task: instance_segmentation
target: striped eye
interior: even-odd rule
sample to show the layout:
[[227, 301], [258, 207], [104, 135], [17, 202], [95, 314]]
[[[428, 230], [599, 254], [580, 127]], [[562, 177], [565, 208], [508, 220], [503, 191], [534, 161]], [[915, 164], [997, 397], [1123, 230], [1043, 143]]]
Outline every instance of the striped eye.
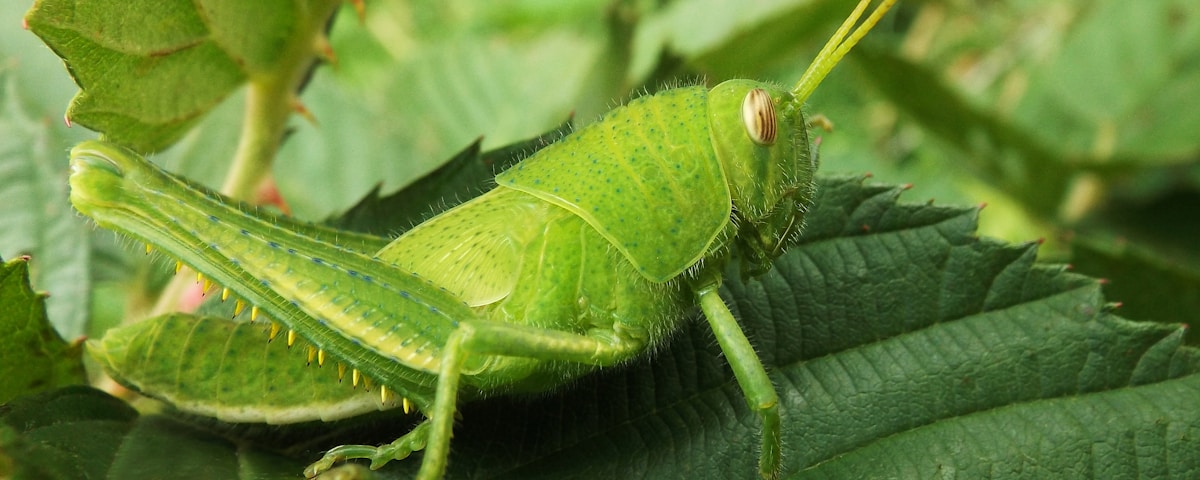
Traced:
[[755, 88], [748, 92], [742, 104], [742, 117], [749, 136], [755, 143], [764, 146], [772, 145], [776, 140], [777, 126], [776, 115], [772, 99], [764, 89]]

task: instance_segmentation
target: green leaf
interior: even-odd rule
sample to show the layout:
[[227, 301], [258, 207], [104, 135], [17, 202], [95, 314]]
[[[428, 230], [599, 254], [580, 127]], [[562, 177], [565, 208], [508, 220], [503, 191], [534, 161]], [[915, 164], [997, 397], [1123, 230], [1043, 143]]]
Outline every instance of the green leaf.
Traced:
[[29, 257], [6, 261], [0, 267], [0, 331], [6, 332], [0, 339], [0, 378], [5, 379], [0, 384], [0, 405], [17, 397], [65, 385], [83, 383], [85, 379], [79, 343], [69, 344], [61, 339], [48, 320], [44, 304], [46, 295], [34, 293], [29, 284]]
[[[821, 207], [809, 218], [808, 239], [762, 280], [728, 281], [726, 293], [768, 363], [785, 403], [787, 473], [793, 477], [936, 476], [1152, 477], [1169, 467], [1177, 478], [1196, 475], [1196, 355], [1177, 326], [1131, 323], [1114, 316], [1094, 281], [1033, 263], [1034, 248], [975, 239], [973, 210], [894, 205], [898, 189], [825, 179]], [[904, 2], [864, 41], [899, 49], [838, 68], [812, 99], [814, 112], [828, 114], [838, 127], [822, 146], [822, 171], [875, 171], [891, 181], [918, 181], [915, 200], [989, 202], [986, 219], [995, 222], [998, 204], [1034, 206], [1043, 231], [1015, 233], [1007, 220], [986, 230], [1014, 238], [1057, 237], [1080, 172], [1100, 178], [1091, 206], [1129, 202], [1119, 191], [1150, 201], [1135, 213], [1145, 221], [1135, 230], [1100, 222], [1077, 238], [1131, 237], [1130, 248], [1075, 253], [1078, 270], [1114, 280], [1104, 288], [1131, 318], [1192, 323], [1193, 274], [1177, 261], [1194, 253], [1188, 203], [1163, 192], [1196, 190], [1195, 53], [1200, 37], [1194, 2], [1073, 1], [1065, 2]], [[539, 19], [527, 2], [479, 7], [473, 2], [373, 2], [363, 25], [347, 14], [332, 34], [340, 65], [318, 70], [304, 98], [320, 124], [295, 123], [276, 177], [302, 217], [320, 218], [351, 204], [374, 185], [387, 192], [484, 133], [492, 145], [548, 127], [579, 105], [606, 105], [627, 95], [620, 46], [597, 39], [593, 14], [607, 2], [554, 2], [555, 12]], [[452, 475], [494, 478], [741, 477], [753, 467], [757, 428], [706, 329], [697, 325], [643, 362], [583, 379], [564, 391], [531, 398], [498, 398], [466, 406], [453, 446]], [[783, 71], [810, 59], [794, 52], [820, 44], [800, 32], [810, 24], [823, 40], [833, 24], [818, 12], [848, 9], [850, 2], [789, 1], [733, 6], [706, 0], [677, 0], [654, 12], [652, 2], [623, 2], [614, 10], [639, 38], [633, 81], [664, 72], [790, 79]], [[220, 464], [208, 477], [230, 476], [230, 454], [256, 455], [236, 445], [276, 445], [240, 426], [188, 427], [169, 417], [150, 415], [141, 419], [166, 426], [107, 433], [98, 423], [74, 422], [73, 441], [96, 438], [101, 445], [71, 446], [66, 452], [137, 444], [119, 469], [107, 470], [115, 454], [85, 455], [98, 463], [93, 477], [146, 476], [137, 466], [181, 473]], [[30, 125], [54, 126], [69, 92], [54, 89], [68, 79], [45, 49], [24, 50], [10, 38], [34, 37], [15, 28], [0, 31], [1, 69], [17, 78], [19, 104], [31, 113]], [[396, 233], [431, 211], [487, 186], [449, 173], [427, 190], [363, 200], [352, 226], [382, 233]], [[323, 448], [343, 442], [389, 442], [408, 422], [372, 419], [282, 431], [309, 438], [280, 461], [240, 470], [292, 477]], [[227, 119], [206, 115], [220, 135], [189, 135], [166, 162], [218, 170], [233, 153], [241, 105], [216, 99]], [[31, 248], [75, 250], [73, 236], [24, 227], [32, 211], [1, 201], [0, 255], [32, 252], [39, 271], [58, 261]], [[54, 293], [50, 300], [85, 305], [94, 255], [72, 258], [57, 284], [34, 272], [35, 284]], [[8, 139], [40, 139], [6, 157], [25, 172], [63, 153], [67, 142], [49, 141], [22, 119]], [[0, 175], [0, 191], [38, 192], [20, 201], [36, 206], [51, 205], [53, 168], [41, 177]], [[41, 468], [72, 465], [61, 457], [14, 453], [11, 441], [26, 438], [5, 427], [0, 434], [0, 466], [17, 457]], [[231, 49], [266, 66], [266, 36], [233, 40]], [[389, 465], [380, 476], [405, 479], [417, 458]], [[6, 234], [40, 232], [37, 248], [10, 243]], [[469, 106], [504, 127], [462, 121]], [[880, 85], [890, 102], [852, 75], [862, 71]], [[568, 46], [523, 49], [554, 37], [571, 39]], [[486, 177], [492, 168], [471, 158], [462, 168]], [[176, 466], [177, 444], [199, 452]], [[46, 211], [45, 218], [76, 220], [71, 213]], [[46, 409], [47, 418], [71, 418], [68, 411]], [[212, 170], [203, 177], [216, 186], [223, 172]], [[146, 37], [158, 42], [184, 29]], [[112, 401], [84, 395], [84, 404]]]
[[0, 474], [10, 478], [62, 479], [96, 478], [249, 479], [293, 478], [304, 465], [253, 447], [240, 447], [221, 436], [163, 416], [140, 416], [124, 402], [93, 389], [79, 386], [23, 398], [0, 408]]
[[1138, 166], [1186, 162], [1200, 150], [1200, 142], [1193, 133], [1200, 127], [1200, 111], [1182, 106], [1200, 94], [1200, 65], [1191, 60], [1200, 54], [1200, 5], [1185, 1], [1131, 2], [1116, 0], [1079, 3], [1060, 47], [1031, 71], [1028, 94], [1020, 99], [1013, 120], [1062, 152], [1074, 155], [1091, 154], [1097, 164], [1109, 168], [1114, 163], [1131, 163]]
[[59, 479], [102, 478], [113, 460], [123, 435], [127, 433], [130, 423], [136, 419], [137, 413], [125, 402], [87, 387], [77, 386], [21, 398], [0, 407], [0, 474], [14, 478]]
[[[778, 261], [774, 271], [760, 279], [729, 282], [726, 294], [770, 370], [783, 402], [786, 476], [838, 478], [837, 469], [859, 469], [840, 478], [861, 478], [861, 472], [885, 472], [917, 461], [923, 468], [1002, 469], [1013, 462], [1091, 462], [1089, 450], [1080, 446], [1157, 432], [1164, 447], [1155, 453], [1178, 461], [1163, 468], [1184, 476], [1198, 461], [1195, 435], [1169, 433], [1160, 424], [1179, 425], [1179, 433], [1200, 427], [1200, 415], [1192, 408], [1200, 387], [1197, 352], [1181, 346], [1182, 328], [1125, 321], [1107, 313], [1097, 282], [1056, 268], [1035, 266], [1033, 246], [1009, 246], [973, 237], [975, 210], [894, 204], [898, 188], [859, 186], [855, 179], [824, 179], [803, 243]], [[562, 400], [504, 401], [465, 409], [451, 465], [465, 476], [485, 478], [612, 478], [616, 477], [685, 478], [717, 472], [753, 471], [757, 420], [746, 408], [704, 326], [698, 325], [650, 361], [583, 381]], [[989, 439], [967, 429], [989, 415], [1011, 423], [1033, 414], [1064, 417], [1096, 427], [1061, 434], [1062, 423], [1021, 422], [1018, 432], [996, 429]], [[1116, 414], [1105, 402], [1126, 392], [1162, 400], [1148, 404], [1124, 403], [1132, 411]], [[1072, 448], [1052, 452], [1039, 443], [1041, 436], [1057, 435]], [[1103, 459], [1127, 468], [1139, 465], [1137, 454]], [[912, 454], [936, 447], [950, 452], [935, 460]], [[978, 439], [988, 454], [952, 446]], [[921, 438], [921, 444], [888, 441], [905, 436]], [[942, 433], [946, 428], [960, 432], [954, 439]]]
[[1070, 178], [1062, 159], [1045, 145], [1034, 140], [1029, 133], [991, 115], [973, 104], [936, 76], [936, 72], [884, 49], [865, 43], [858, 51], [862, 66], [873, 83], [896, 105], [921, 123], [923, 127], [967, 154], [963, 157], [981, 176], [1022, 200], [1030, 209], [1048, 215], [1058, 207], [1067, 188], [1066, 181]]
[[74, 214], [67, 200], [67, 186], [63, 180], [68, 166], [59, 156], [72, 136], [56, 123], [49, 124], [24, 109], [29, 92], [36, 92], [38, 88], [23, 83], [20, 69], [0, 71], [0, 130], [7, 133], [0, 137], [0, 216], [0, 256], [9, 257], [28, 255], [35, 259], [31, 275], [33, 284], [54, 294], [45, 302], [48, 313], [55, 326], [68, 337], [80, 336], [85, 332], [89, 304], [91, 243], [86, 222]]
[[204, 2], [143, 0], [118, 4], [56, 0], [39, 0], [24, 18], [31, 29], [63, 59], [80, 90], [71, 103], [66, 118], [106, 135], [109, 139], [143, 152], [160, 150], [173, 143], [199, 119], [249, 78], [269, 72], [291, 57], [312, 2], [273, 1], [269, 2], [208, 1]]
[[[1120, 300], [1122, 304], [1120, 312], [1128, 317], [1141, 320], [1167, 322], [1185, 322], [1194, 321], [1194, 312], [1200, 311], [1200, 267], [1163, 248], [1151, 248], [1135, 241], [1123, 240], [1118, 241], [1106, 239], [1078, 236], [1072, 242], [1073, 251], [1072, 264], [1081, 273], [1102, 275], [1106, 278], [1105, 291], [1109, 297]], [[1187, 342], [1192, 345], [1200, 344], [1200, 338], [1193, 336]]]
[[[1084, 478], [1131, 470], [1147, 476], [1186, 476], [1200, 466], [1200, 409], [1200, 354], [1182, 345], [1185, 329], [1174, 325], [1130, 322], [1111, 314], [1095, 280], [1034, 262], [1036, 245], [1008, 245], [974, 236], [977, 209], [896, 203], [903, 188], [861, 184], [861, 177], [821, 177], [818, 197], [801, 244], [779, 259], [770, 274], [741, 281], [733, 264], [723, 294], [757, 348], [779, 391], [784, 419], [785, 475], [794, 478], [922, 477], [936, 471], [987, 472], [1002, 479], [1028, 474]], [[694, 322], [661, 350], [634, 364], [588, 376], [560, 392], [532, 397], [501, 397], [465, 405], [455, 436], [448, 478], [685, 478], [738, 477], [755, 469], [758, 426], [703, 322]], [[356, 421], [333, 423], [290, 456], [294, 464], [316, 459], [314, 451], [347, 442], [385, 442], [407, 426], [408, 420]], [[411, 459], [390, 464], [377, 473], [383, 478], [409, 478], [419, 463]], [[227, 458], [235, 449], [209, 446], [185, 456]], [[132, 431], [126, 444], [153, 444]], [[312, 431], [310, 425], [284, 428], [284, 432]]]
[[[320, 123], [320, 135], [297, 135], [282, 146], [280, 155], [290, 164], [276, 173], [279, 189], [299, 217], [325, 218], [352, 205], [362, 193], [377, 185], [390, 191], [427, 172], [474, 140], [482, 138], [483, 148], [490, 149], [534, 136], [559, 124], [571, 115], [591, 66], [601, 51], [597, 40], [570, 32], [550, 31], [530, 40], [511, 35], [486, 36], [465, 32], [448, 39], [423, 43], [424, 48], [375, 64], [381, 71], [369, 72], [318, 70], [306, 92], [305, 102]], [[350, 17], [350, 26], [335, 28], [333, 39], [341, 63], [361, 63], [387, 39], [384, 32], [364, 40], [343, 32], [357, 27]], [[312, 189], [311, 179], [320, 177], [325, 188]], [[354, 162], [352, 167], [328, 159], [339, 158]]]

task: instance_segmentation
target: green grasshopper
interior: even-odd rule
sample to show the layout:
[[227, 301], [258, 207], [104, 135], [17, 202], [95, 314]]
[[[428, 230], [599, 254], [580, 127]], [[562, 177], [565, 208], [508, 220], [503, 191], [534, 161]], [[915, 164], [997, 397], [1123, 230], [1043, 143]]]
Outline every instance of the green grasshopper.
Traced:
[[[708, 90], [700, 86], [671, 89], [631, 101], [496, 176], [496, 188], [422, 223], [391, 242], [263, 215], [162, 171], [130, 151], [103, 142], [85, 142], [72, 149], [71, 202], [98, 224], [156, 246], [239, 296], [286, 328], [288, 346], [307, 341], [309, 362], [340, 364], [337, 380], [312, 380], [319, 389], [334, 389], [348, 367], [355, 385], [368, 380], [378, 385], [377, 402], [352, 394], [326, 396], [317, 415], [305, 401], [288, 408], [292, 393], [236, 395], [236, 387], [185, 389], [204, 379], [157, 381], [151, 373], [155, 360], [207, 333], [234, 342], [241, 325], [172, 315], [117, 329], [91, 345], [92, 352], [116, 379], [186, 410], [231, 420], [291, 422], [352, 415], [371, 408], [417, 408], [426, 419], [396, 441], [382, 446], [348, 445], [334, 448], [304, 472], [312, 478], [345, 459], [370, 458], [372, 469], [424, 449], [419, 479], [439, 479], [445, 471], [457, 404], [491, 394], [546, 391], [600, 367], [619, 365], [653, 350], [679, 329], [690, 308], [699, 303], [751, 409], [762, 419], [759, 476], [776, 479], [781, 465], [781, 422], [775, 390], [754, 349], [717, 293], [726, 263], [736, 249], [749, 273], [762, 273], [797, 238], [813, 196], [816, 161], [802, 105], [813, 89], [895, 2], [886, 0], [855, 28], [871, 0], [862, 0], [791, 90], [746, 80], [729, 80]], [[272, 322], [272, 339], [283, 328]]]

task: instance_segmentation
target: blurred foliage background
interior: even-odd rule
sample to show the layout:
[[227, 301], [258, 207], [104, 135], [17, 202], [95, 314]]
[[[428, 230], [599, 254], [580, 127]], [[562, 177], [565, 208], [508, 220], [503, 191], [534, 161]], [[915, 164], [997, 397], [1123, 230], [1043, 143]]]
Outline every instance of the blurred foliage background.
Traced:
[[[879, 181], [914, 184], [906, 199], [956, 204], [985, 204], [980, 233], [1012, 241], [1043, 239], [1042, 260], [1071, 263], [1077, 271], [1108, 279], [1108, 298], [1124, 303], [1119, 313], [1133, 319], [1176, 322], [1200, 307], [1200, 3], [1188, 0], [930, 0], [901, 2], [812, 96], [809, 111], [829, 116], [836, 128], [821, 137], [822, 172], [872, 172]], [[338, 61], [318, 67], [300, 98], [317, 121], [293, 118], [292, 131], [273, 169], [278, 188], [296, 216], [318, 221], [346, 209], [379, 184], [385, 192], [401, 187], [482, 136], [485, 150], [537, 135], [569, 119], [584, 125], [623, 100], [665, 86], [740, 77], [793, 83], [855, 1], [849, 0], [672, 0], [532, 0], [485, 2], [463, 1], [368, 2], [364, 20], [346, 6], [331, 25], [330, 41]], [[66, 200], [66, 150], [94, 133], [60, 120], [76, 89], [56, 56], [20, 24], [28, 5], [6, 1], [0, 12], [0, 154], [0, 258], [31, 253], [35, 288], [50, 291], [49, 316], [67, 338], [101, 330], [128, 310], [146, 307], [163, 275], [145, 258], [72, 212]], [[228, 169], [241, 124], [242, 93], [233, 93], [155, 160], [175, 171], [217, 187]]]

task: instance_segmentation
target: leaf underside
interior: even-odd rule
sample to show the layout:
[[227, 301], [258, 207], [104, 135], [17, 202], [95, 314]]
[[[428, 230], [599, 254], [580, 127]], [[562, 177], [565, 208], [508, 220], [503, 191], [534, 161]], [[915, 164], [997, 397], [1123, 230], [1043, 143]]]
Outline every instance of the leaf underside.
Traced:
[[80, 89], [66, 113], [68, 120], [105, 134], [108, 139], [142, 152], [160, 150], [172, 144], [202, 117], [244, 83], [252, 75], [273, 70], [283, 55], [282, 51], [309, 5], [282, 0], [251, 2], [192, 2], [140, 0], [117, 5], [103, 2], [37, 2], [25, 17], [29, 28], [62, 58]]

